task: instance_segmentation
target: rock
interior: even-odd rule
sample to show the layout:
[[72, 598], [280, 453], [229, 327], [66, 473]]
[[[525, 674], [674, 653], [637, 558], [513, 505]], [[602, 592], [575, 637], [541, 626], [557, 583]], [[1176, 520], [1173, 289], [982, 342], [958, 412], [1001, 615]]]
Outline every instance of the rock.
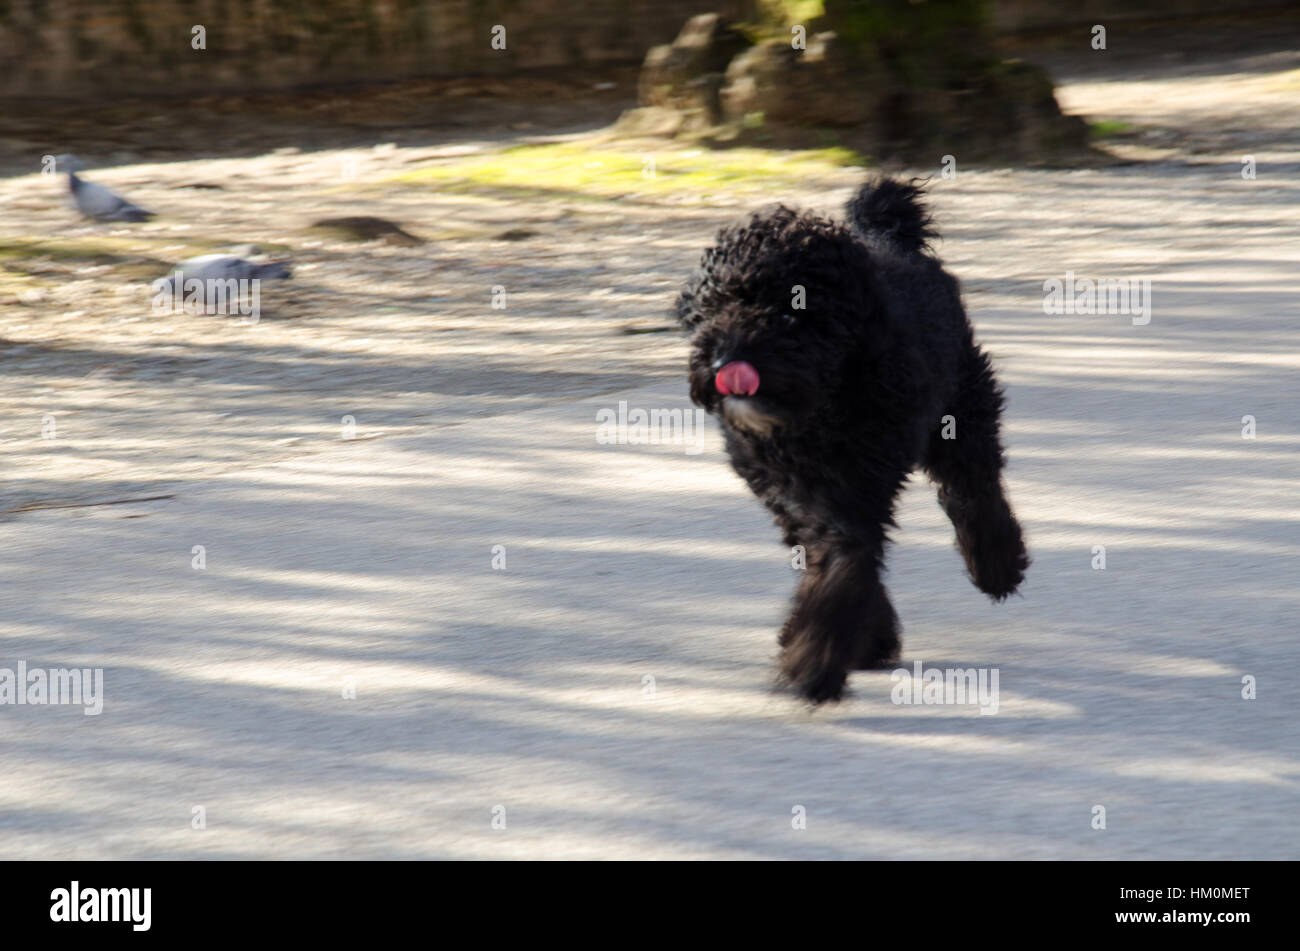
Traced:
[[736, 57], [728, 67], [720, 95], [724, 117], [730, 120], [742, 120], [749, 114], [762, 113], [765, 121], [805, 126], [853, 127], [872, 122], [877, 116], [883, 90], [889, 87], [884, 71], [874, 61], [852, 56], [832, 31], [814, 35], [805, 50], [794, 49], [786, 38], [767, 40]]
[[672, 44], [653, 48], [646, 57], [639, 81], [640, 108], [622, 115], [613, 134], [631, 137], [695, 137], [732, 142], [748, 140], [808, 149], [831, 141], [874, 155], [926, 162], [949, 153], [974, 161], [1008, 159], [1053, 163], [1088, 148], [1088, 128], [1081, 119], [1061, 115], [1048, 73], [1027, 63], [1001, 62], [990, 42], [981, 5], [975, 0], [938, 4], [835, 2], [826, 2], [827, 11], [804, 50], [794, 47], [791, 33], [768, 26], [768, 38], [754, 44], [717, 14], [692, 17]]
[[638, 101], [642, 107], [660, 107], [698, 113], [701, 124], [710, 124], [720, 119], [721, 111], [718, 95], [727, 66], [734, 57], [748, 47], [748, 40], [718, 14], [702, 14], [689, 19], [672, 44], [654, 47], [647, 53], [638, 82]]
[[1063, 115], [1056, 101], [1050, 76], [1039, 67], [1019, 62], [996, 63], [970, 79], [963, 88], [909, 90], [895, 101], [895, 138], [909, 142], [911, 150], [950, 152], [974, 160], [1014, 160], [1049, 164], [1087, 150], [1089, 135], [1086, 123], [1080, 117]]
[[390, 245], [403, 246], [416, 246], [424, 244], [424, 240], [405, 231], [397, 225], [382, 218], [366, 216], [350, 216], [317, 220], [310, 229], [324, 232], [342, 240], [353, 240], [357, 241], [378, 240]]
[[613, 129], [614, 134], [633, 138], [648, 137], [673, 137], [682, 132], [686, 123], [686, 117], [681, 111], [667, 107], [651, 106], [626, 111], [620, 116]]
[[1064, 153], [1088, 148], [1089, 130], [1086, 122], [1078, 116], [1067, 116], [1062, 113], [1055, 98], [1053, 83], [1048, 73], [1040, 67], [1025, 62], [1006, 62], [992, 77], [991, 113], [994, 121], [1004, 125], [1000, 132], [1013, 137], [1019, 153], [1026, 158], [1054, 158]]

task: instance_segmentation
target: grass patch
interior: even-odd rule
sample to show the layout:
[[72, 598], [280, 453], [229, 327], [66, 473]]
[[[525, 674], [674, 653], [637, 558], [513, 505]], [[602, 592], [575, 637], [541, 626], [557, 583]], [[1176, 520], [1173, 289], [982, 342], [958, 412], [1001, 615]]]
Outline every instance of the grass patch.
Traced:
[[395, 176], [392, 181], [413, 186], [431, 186], [446, 190], [546, 194], [563, 193], [570, 197], [604, 199], [635, 195], [651, 198], [682, 193], [798, 184], [843, 167], [866, 165], [866, 160], [857, 152], [840, 147], [806, 151], [777, 151], [749, 148], [720, 150], [674, 148], [645, 152], [598, 148], [571, 143], [516, 147], [427, 166]]
[[61, 276], [75, 272], [80, 268], [95, 266], [108, 266], [127, 280], [142, 280], [158, 275], [169, 266], [165, 261], [139, 252], [126, 242], [107, 237], [94, 241], [55, 242], [21, 238], [0, 239], [0, 267], [11, 274], [34, 278]]
[[1130, 123], [1119, 120], [1099, 120], [1090, 123], [1090, 132], [1092, 139], [1097, 140], [1121, 136], [1133, 132], [1133, 127]]
[[[56, 241], [32, 238], [0, 238], [0, 268], [10, 273], [32, 277], [64, 276], [76, 273], [80, 268], [101, 266], [111, 268], [115, 275], [126, 280], [152, 280], [163, 276], [180, 260], [201, 254], [225, 251], [229, 244], [198, 238], [188, 238], [183, 251], [168, 250], [166, 259], [156, 256], [147, 249], [142, 250], [140, 236], [124, 237], [103, 236], [91, 239]], [[259, 245], [263, 253], [271, 254], [284, 253], [290, 250], [287, 246], [264, 244]], [[177, 242], [173, 236], [156, 238], [156, 243], [172, 248]]]
[[111, 265], [143, 259], [141, 255], [131, 250], [130, 245], [108, 238], [93, 242], [86, 241], [54, 242], [39, 239], [11, 238], [0, 240], [0, 261], [16, 262], [27, 259], [43, 258], [54, 262], [72, 264]]

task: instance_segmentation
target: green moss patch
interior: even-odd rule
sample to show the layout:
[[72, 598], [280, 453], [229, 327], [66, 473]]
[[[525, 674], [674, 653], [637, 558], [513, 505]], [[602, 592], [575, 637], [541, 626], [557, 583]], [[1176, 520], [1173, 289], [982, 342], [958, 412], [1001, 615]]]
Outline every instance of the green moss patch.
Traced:
[[1133, 126], [1128, 122], [1117, 120], [1101, 120], [1090, 123], [1089, 129], [1091, 137], [1095, 140], [1110, 138], [1126, 135], [1133, 131]]
[[706, 192], [720, 189], [769, 188], [785, 183], [796, 184], [843, 167], [865, 165], [867, 160], [852, 150], [838, 147], [815, 150], [786, 152], [743, 147], [719, 151], [704, 149], [655, 149], [642, 152], [563, 143], [550, 145], [523, 146], [424, 167], [397, 176], [391, 181], [410, 186], [427, 186], [451, 191], [565, 196], [569, 198], [607, 199], [634, 196], [651, 200], [687, 192]]

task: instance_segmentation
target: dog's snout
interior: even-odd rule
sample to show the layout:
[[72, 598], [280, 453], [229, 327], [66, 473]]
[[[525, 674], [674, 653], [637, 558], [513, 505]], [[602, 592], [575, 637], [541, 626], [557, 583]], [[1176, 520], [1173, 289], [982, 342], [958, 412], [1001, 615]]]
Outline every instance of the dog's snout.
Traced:
[[731, 358], [728, 354], [723, 356], [718, 356], [710, 365], [711, 369], [716, 372], [731, 361]]

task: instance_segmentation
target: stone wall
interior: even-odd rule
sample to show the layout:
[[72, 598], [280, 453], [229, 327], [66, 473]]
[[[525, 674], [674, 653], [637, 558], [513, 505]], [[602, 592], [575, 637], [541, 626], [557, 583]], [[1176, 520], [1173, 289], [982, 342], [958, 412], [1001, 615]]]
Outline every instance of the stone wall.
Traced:
[[[463, 74], [487, 74], [547, 67], [574, 69], [640, 62], [650, 47], [671, 41], [690, 15], [711, 11], [751, 20], [759, 5], [779, 0], [331, 0], [0, 0], [0, 97], [175, 95]], [[1078, 0], [1067, 5], [1054, 0], [996, 0], [991, 4], [995, 28], [1005, 30], [1100, 22], [1128, 17], [1223, 12], [1222, 0]], [[1239, 0], [1233, 11], [1281, 5], [1293, 0]], [[506, 49], [492, 49], [492, 28], [505, 25]], [[203, 26], [207, 49], [193, 49], [192, 28]]]
[[[639, 62], [650, 46], [671, 40], [686, 19], [706, 7], [742, 17], [752, 13], [750, 0], [293, 0], [0, 0], [0, 96], [98, 96], [169, 93], [182, 94], [463, 74], [486, 74], [550, 67], [570, 68]], [[505, 49], [493, 49], [493, 27], [505, 26]], [[204, 27], [206, 49], [195, 49], [194, 26]]]

